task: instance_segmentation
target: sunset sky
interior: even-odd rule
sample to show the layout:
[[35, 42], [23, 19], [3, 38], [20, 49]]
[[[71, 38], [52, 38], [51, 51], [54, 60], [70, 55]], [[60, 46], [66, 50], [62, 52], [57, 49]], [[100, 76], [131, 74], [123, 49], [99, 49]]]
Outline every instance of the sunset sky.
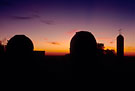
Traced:
[[125, 40], [125, 54], [128, 55], [135, 55], [135, 0], [0, 0], [0, 39], [4, 44], [6, 39], [7, 40], [8, 40], [12, 37], [17, 34], [23, 34], [27, 36], [33, 41], [34, 45], [34, 50], [45, 50], [47, 55], [60, 55], [64, 54], [69, 53], [70, 43], [70, 41], [74, 34], [78, 31], [88, 31], [92, 33], [95, 37], [98, 43], [104, 43], [106, 50], [107, 48], [111, 49], [115, 49], [116, 51], [116, 38], [119, 34], [118, 30], [122, 28], [122, 35], [124, 36]]

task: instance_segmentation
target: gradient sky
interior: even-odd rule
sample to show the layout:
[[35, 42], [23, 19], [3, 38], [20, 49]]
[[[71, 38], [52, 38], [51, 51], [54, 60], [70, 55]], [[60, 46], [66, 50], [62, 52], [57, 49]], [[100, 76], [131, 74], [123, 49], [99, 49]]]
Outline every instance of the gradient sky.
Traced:
[[24, 34], [29, 37], [33, 41], [35, 50], [45, 50], [48, 55], [52, 54], [56, 54], [58, 55], [62, 54], [69, 53], [70, 41], [74, 34], [78, 31], [88, 31], [92, 33], [95, 37], [98, 43], [104, 43], [106, 48], [113, 49], [117, 50], [116, 49], [116, 37], [119, 35], [118, 31], [121, 27], [122, 31], [122, 34], [125, 38], [125, 54], [128, 55], [135, 55], [135, 0], [0, 0], [0, 40], [4, 42], [9, 39], [13, 36], [17, 34]]

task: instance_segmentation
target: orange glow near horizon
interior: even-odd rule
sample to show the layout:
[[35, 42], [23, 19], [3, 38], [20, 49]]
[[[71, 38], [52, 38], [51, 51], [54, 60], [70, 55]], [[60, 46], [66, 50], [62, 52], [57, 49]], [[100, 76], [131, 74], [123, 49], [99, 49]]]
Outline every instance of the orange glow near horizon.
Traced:
[[65, 55], [70, 53], [69, 50], [47, 50], [39, 49], [35, 49], [35, 51], [45, 51], [45, 55], [51, 55], [58, 56]]
[[[124, 55], [127, 56], [135, 56], [135, 52], [132, 51], [135, 50], [135, 48], [133, 47], [125, 47], [124, 50]], [[106, 49], [104, 50], [108, 49], [116, 51], [115, 52], [115, 55], [117, 53], [117, 49], [115, 47], [111, 47], [109, 46], [104, 48]]]
[[[49, 49], [45, 50], [41, 49], [34, 49], [37, 51], [44, 51], [47, 53], [44, 55], [52, 56], [50, 55], [59, 56], [65, 55], [70, 53], [70, 50], [65, 48], [66, 49], [60, 50], [62, 49]], [[135, 51], [134, 53], [132, 49], [135, 49], [135, 48], [131, 47], [126, 47], [124, 50], [125, 57], [126, 56], [135, 56]], [[114, 50], [115, 51], [115, 55], [117, 51], [115, 47], [107, 46], [106, 48], [105, 46], [105, 51], [107, 49]]]

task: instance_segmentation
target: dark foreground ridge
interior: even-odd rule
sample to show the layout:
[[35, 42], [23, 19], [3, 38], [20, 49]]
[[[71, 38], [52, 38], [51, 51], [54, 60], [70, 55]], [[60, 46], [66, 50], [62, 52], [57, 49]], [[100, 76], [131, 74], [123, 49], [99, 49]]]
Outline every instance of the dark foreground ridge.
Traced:
[[17, 35], [13, 37], [9, 40], [5, 50], [3, 46], [0, 47], [0, 53], [2, 72], [2, 76], [5, 78], [12, 78], [17, 79], [24, 78], [29, 79], [29, 78], [49, 80], [90, 80], [97, 79], [95, 80], [102, 79], [118, 79], [123, 78], [125, 79], [130, 77], [131, 78], [135, 76], [134, 74], [135, 68], [135, 57], [128, 57], [120, 56], [120, 57], [113, 55], [102, 54], [97, 47], [97, 43], [95, 37], [89, 32], [84, 31], [80, 31], [75, 34], [71, 40], [70, 47], [70, 54], [63, 56], [40, 56], [40, 53], [39, 55], [33, 51], [34, 47], [33, 43], [32, 42], [29, 38], [24, 35]]

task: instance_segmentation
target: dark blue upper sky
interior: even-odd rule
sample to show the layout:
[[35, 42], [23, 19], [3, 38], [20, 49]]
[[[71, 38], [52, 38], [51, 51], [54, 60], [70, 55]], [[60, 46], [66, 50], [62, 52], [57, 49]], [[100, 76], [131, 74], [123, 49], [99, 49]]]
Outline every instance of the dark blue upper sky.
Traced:
[[[1, 16], [10, 15], [8, 16], [15, 14], [13, 15], [18, 14], [25, 11], [27, 15], [27, 12], [38, 12], [42, 11], [47, 12], [55, 12], [63, 14], [65, 13], [65, 14], [69, 12], [70, 13], [80, 12], [81, 13], [85, 12], [87, 15], [91, 14], [97, 10], [95, 9], [101, 9], [97, 12], [100, 12], [101, 16], [104, 15], [102, 16], [109, 14], [118, 14], [116, 15], [120, 17], [118, 18], [124, 18], [129, 19], [133, 20], [132, 19], [135, 15], [135, 0], [0, 0], [0, 12], [4, 14], [1, 14]], [[84, 12], [81, 12], [82, 11]]]

